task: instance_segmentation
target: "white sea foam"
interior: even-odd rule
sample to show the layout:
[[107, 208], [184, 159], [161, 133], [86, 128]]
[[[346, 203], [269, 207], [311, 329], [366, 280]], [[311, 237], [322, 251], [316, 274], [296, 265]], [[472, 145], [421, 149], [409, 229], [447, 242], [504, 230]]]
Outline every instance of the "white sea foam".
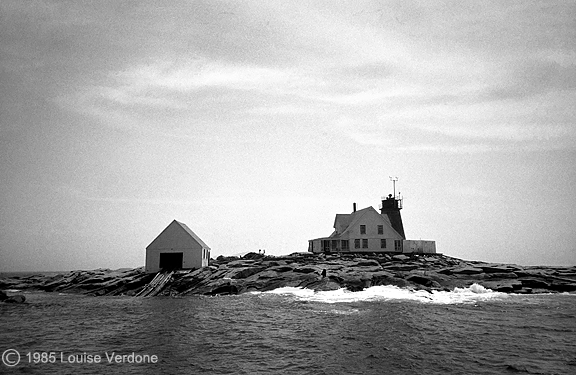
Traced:
[[323, 291], [315, 292], [309, 289], [290, 287], [279, 288], [263, 294], [291, 295], [300, 300], [328, 303], [340, 303], [364, 301], [376, 301], [405, 300], [426, 303], [451, 304], [458, 303], [471, 303], [496, 299], [506, 298], [507, 294], [493, 291], [478, 284], [474, 284], [466, 288], [456, 288], [452, 291], [435, 291], [429, 292], [422, 290], [416, 290], [401, 288], [394, 286], [375, 286], [356, 292], [351, 292], [345, 289], [340, 289], [332, 291]]

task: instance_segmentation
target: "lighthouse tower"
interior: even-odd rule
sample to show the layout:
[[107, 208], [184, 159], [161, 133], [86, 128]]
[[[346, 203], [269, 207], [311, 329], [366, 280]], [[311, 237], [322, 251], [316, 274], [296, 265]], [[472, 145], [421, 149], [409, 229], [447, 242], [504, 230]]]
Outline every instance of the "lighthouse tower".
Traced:
[[396, 195], [395, 188], [395, 184], [398, 179], [397, 177], [389, 177], [393, 183], [393, 194], [389, 194], [388, 196], [382, 198], [382, 202], [380, 208], [382, 215], [387, 215], [390, 221], [393, 228], [405, 239], [406, 239], [401, 216], [400, 211], [402, 208], [402, 200], [400, 194]]

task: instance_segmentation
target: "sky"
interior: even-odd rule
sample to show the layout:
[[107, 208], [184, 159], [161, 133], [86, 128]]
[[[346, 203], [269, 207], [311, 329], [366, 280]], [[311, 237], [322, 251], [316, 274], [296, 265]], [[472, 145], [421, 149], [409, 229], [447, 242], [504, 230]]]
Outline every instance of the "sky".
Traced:
[[397, 177], [396, 189], [403, 197], [402, 217], [407, 238], [435, 240], [438, 252], [463, 259], [531, 265], [576, 265], [576, 1], [559, 1], [38, 1], [2, 0], [0, 10], [0, 271], [52, 271], [143, 266], [146, 246], [174, 219], [185, 223], [212, 248], [212, 257], [264, 250], [272, 256], [307, 251], [308, 240], [332, 234], [335, 214], [352, 212], [352, 203], [378, 208], [381, 197], [393, 192], [390, 177]]

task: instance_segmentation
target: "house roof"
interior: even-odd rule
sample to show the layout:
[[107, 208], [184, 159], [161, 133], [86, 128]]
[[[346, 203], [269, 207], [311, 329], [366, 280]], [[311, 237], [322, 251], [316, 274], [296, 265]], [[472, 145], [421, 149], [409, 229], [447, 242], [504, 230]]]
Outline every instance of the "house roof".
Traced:
[[372, 206], [370, 206], [363, 209], [357, 211], [351, 214], [337, 214], [335, 221], [335, 227], [339, 219], [343, 220], [338, 223], [342, 225], [343, 230], [339, 233], [333, 233], [331, 236], [333, 237], [342, 235], [356, 227], [356, 226], [368, 212], [372, 212], [377, 214], [384, 224], [388, 226], [390, 230], [402, 237], [392, 226], [390, 221], [387, 215], [383, 215], [378, 213]]
[[206, 249], [210, 250], [210, 247], [204, 242], [185, 224], [176, 220], [174, 220], [148, 245], [148, 247], [147, 248], [151, 246], [169, 227], [173, 225], [177, 225], [179, 227], [183, 230], [191, 237], [201, 246]]
[[344, 228], [348, 227], [352, 219], [353, 214], [336, 214], [335, 220], [334, 223], [334, 227], [336, 230], [337, 226], [339, 226]]
[[210, 249], [191, 229], [185, 224], [176, 220], [173, 221], [175, 222], [181, 226], [188, 234], [198, 242], [201, 246], [205, 248]]

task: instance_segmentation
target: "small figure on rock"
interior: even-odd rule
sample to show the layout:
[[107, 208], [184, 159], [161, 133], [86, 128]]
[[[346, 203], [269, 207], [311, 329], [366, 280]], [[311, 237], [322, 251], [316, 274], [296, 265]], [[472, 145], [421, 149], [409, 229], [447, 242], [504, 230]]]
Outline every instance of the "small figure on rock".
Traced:
[[326, 269], [323, 269], [322, 274], [321, 272], [322, 278], [325, 278], [327, 273]]

